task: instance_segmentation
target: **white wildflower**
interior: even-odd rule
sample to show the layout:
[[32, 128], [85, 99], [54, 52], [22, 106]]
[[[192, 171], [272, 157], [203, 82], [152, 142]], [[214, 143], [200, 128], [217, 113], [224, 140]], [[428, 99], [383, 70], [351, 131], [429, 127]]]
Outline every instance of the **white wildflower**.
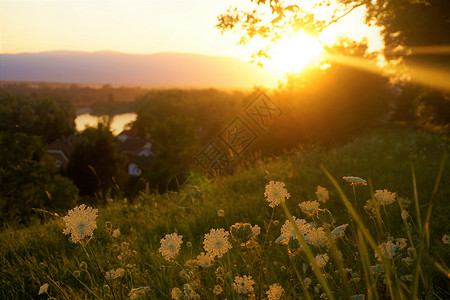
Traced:
[[376, 200], [372, 199], [368, 199], [366, 203], [366, 205], [364, 205], [364, 208], [369, 215], [375, 215], [378, 207], [379, 207], [379, 204]]
[[[289, 241], [289, 239], [297, 237], [294, 228], [291, 224], [289, 220], [286, 220], [284, 224], [281, 228], [281, 233], [280, 237], [275, 242], [287, 245]], [[306, 234], [308, 230], [311, 226], [305, 222], [307, 221], [303, 219], [297, 219], [294, 215], [293, 217], [294, 221], [299, 230], [302, 235]]]
[[254, 237], [260, 234], [261, 230], [261, 229], [258, 225], [254, 225], [252, 228], [252, 232], [253, 236]]
[[396, 247], [400, 250], [404, 249], [407, 245], [407, 239], [405, 238], [400, 238], [396, 239]]
[[286, 185], [282, 182], [276, 181], [277, 182], [271, 181], [266, 186], [264, 196], [268, 199], [265, 199], [269, 202], [269, 206], [273, 208], [274, 207], [278, 205], [282, 202], [285, 202], [286, 199], [290, 198], [290, 195], [284, 186]]
[[318, 199], [318, 201], [325, 203], [329, 198], [329, 193], [327, 189], [323, 187], [319, 186], [317, 186], [317, 189], [315, 193]]
[[374, 196], [374, 198], [378, 201], [380, 205], [387, 205], [392, 203], [395, 202], [396, 198], [396, 193], [389, 192], [389, 191], [385, 189], [386, 190], [376, 190]]
[[63, 234], [68, 235], [70, 234], [70, 241], [74, 243], [82, 242], [84, 238], [88, 237], [92, 237], [94, 231], [97, 227], [96, 221], [97, 215], [98, 210], [88, 206], [82, 204], [68, 212], [68, 215], [63, 218], [65, 222], [66, 227], [63, 231]]
[[311, 227], [306, 233], [304, 236], [305, 241], [310, 244], [313, 245], [317, 246], [322, 245], [326, 242], [326, 234], [323, 227], [315, 228]]
[[320, 268], [321, 268], [325, 267], [329, 259], [329, 257], [326, 253], [324, 254], [318, 254], [315, 258], [317, 263]]
[[268, 298], [266, 299], [271, 300], [279, 300], [281, 299], [284, 292], [284, 289], [277, 283], [275, 283], [271, 285], [270, 284], [269, 289], [266, 293]]
[[41, 286], [40, 287], [38, 295], [40, 295], [46, 293], [48, 289], [49, 285], [48, 283], [45, 283]]
[[255, 284], [255, 283], [251, 276], [249, 276], [245, 275], [241, 277], [239, 276], [235, 276], [234, 282], [232, 285], [234, 289], [237, 293], [242, 293], [244, 294], [249, 293], [254, 291], [253, 285]]
[[221, 258], [230, 248], [231, 250], [232, 246], [228, 239], [230, 233], [222, 228], [218, 229], [211, 229], [209, 234], [205, 234], [203, 245], [204, 243], [204, 248], [211, 257], [219, 256], [217, 257]]
[[367, 181], [361, 178], [353, 176], [344, 176], [343, 179], [348, 182], [352, 184], [353, 185], [367, 185]]
[[125, 272], [126, 271], [122, 268], [118, 268], [118, 269], [107, 271], [105, 275], [105, 278], [109, 280], [114, 280], [124, 276]]
[[[384, 258], [391, 259], [396, 255], [396, 250], [397, 248], [395, 244], [390, 241], [383, 243], [380, 245], [378, 247], [380, 251]], [[375, 253], [375, 257], [380, 261], [381, 261], [381, 258], [377, 255], [379, 254]]]
[[307, 214], [311, 215], [316, 213], [319, 207], [319, 202], [315, 201], [306, 201], [299, 203], [299, 206], [302, 211]]
[[344, 224], [337, 227], [331, 232], [331, 236], [334, 238], [342, 237], [344, 235], [345, 231], [345, 230], [349, 224]]
[[196, 260], [197, 265], [203, 267], [203, 268], [207, 268], [212, 266], [213, 258], [204, 252], [201, 253], [201, 254], [197, 256], [197, 262]]
[[183, 236], [176, 233], [171, 233], [173, 234], [167, 234], [166, 233], [165, 238], [161, 239], [161, 246], [159, 249], [159, 251], [166, 260], [169, 260], [175, 258], [178, 254], [179, 251], [181, 247], [182, 241]]
[[178, 288], [176, 287], [171, 290], [171, 299], [179, 300], [182, 299], [183, 295], [182, 291]]
[[129, 296], [131, 300], [139, 299], [146, 295], [146, 294], [150, 292], [150, 287], [148, 286], [140, 286], [142, 287], [134, 288], [132, 289], [128, 295]]
[[185, 298], [188, 299], [197, 299], [199, 295], [196, 293], [192, 284], [184, 284], [183, 286], [183, 290]]

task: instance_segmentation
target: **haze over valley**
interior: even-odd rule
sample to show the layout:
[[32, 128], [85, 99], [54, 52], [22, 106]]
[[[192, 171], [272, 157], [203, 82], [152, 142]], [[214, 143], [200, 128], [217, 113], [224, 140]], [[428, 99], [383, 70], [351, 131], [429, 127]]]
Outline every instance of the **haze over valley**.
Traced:
[[187, 53], [129, 54], [110, 51], [84, 52], [77, 51], [52, 51], [48, 52], [9, 54], [0, 54], [0, 81], [22, 81], [57, 82], [89, 84], [138, 85], [148, 87], [197, 87], [250, 88], [255, 85], [275, 86], [277, 79], [276, 75], [269, 70], [235, 58]]

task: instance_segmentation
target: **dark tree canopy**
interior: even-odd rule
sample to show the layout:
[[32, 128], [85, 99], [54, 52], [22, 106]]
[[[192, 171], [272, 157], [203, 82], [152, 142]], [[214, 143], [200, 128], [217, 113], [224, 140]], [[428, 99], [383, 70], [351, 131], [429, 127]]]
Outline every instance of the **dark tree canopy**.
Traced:
[[32, 213], [32, 208], [51, 209], [71, 208], [75, 202], [77, 194], [77, 189], [70, 180], [59, 175], [55, 174], [54, 164], [46, 153], [46, 149], [38, 136], [29, 136], [23, 133], [16, 133], [0, 132], [0, 224], [4, 222], [24, 222]]
[[148, 172], [144, 172], [145, 179], [154, 187], [158, 187], [161, 192], [165, 192], [166, 185], [170, 178], [180, 172], [186, 172], [192, 169], [193, 163], [193, 158], [199, 149], [199, 145], [197, 133], [198, 132], [193, 119], [187, 117], [177, 116], [169, 116], [162, 122], [156, 122], [150, 131], [155, 150]]
[[44, 142], [49, 143], [62, 136], [67, 136], [75, 132], [75, 122], [76, 114], [74, 106], [67, 100], [44, 97], [24, 96], [17, 96], [0, 89], [0, 130], [11, 132], [23, 132], [27, 134], [41, 136]]
[[150, 135], [153, 128], [158, 122], [163, 122], [170, 116], [182, 116], [192, 118], [197, 128], [201, 127], [204, 132], [205, 139], [209, 139], [216, 134], [228, 119], [233, 117], [241, 108], [242, 94], [237, 92], [232, 94], [214, 89], [196, 90], [189, 90], [172, 89], [168, 90], [159, 90], [153, 91], [138, 100], [139, 106], [137, 109], [137, 119], [134, 125], [138, 130], [140, 135], [144, 138], [148, 135]]
[[110, 192], [118, 192], [126, 175], [125, 170], [125, 158], [117, 152], [117, 143], [116, 139], [110, 130], [108, 122], [98, 123], [97, 128], [89, 127], [82, 134], [85, 140], [76, 146], [71, 156], [67, 172], [69, 176], [80, 190], [80, 195], [95, 196], [102, 201]]

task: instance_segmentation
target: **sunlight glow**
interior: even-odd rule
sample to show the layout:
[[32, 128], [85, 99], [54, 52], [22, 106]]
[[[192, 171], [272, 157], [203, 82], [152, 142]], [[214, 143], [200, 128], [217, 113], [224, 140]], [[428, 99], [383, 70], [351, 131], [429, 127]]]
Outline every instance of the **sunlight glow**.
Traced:
[[267, 66], [275, 70], [285, 73], [289, 72], [291, 73], [295, 72], [296, 73], [300, 72], [310, 65], [318, 61], [324, 53], [323, 45], [315, 38], [302, 32], [299, 32], [289, 37], [283, 38], [274, 45], [269, 53], [271, 57], [266, 62]]

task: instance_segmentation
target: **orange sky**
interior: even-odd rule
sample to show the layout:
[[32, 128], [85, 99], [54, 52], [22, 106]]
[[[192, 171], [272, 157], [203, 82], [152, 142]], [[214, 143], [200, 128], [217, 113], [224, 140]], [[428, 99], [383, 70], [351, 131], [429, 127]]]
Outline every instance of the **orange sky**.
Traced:
[[[249, 61], [252, 48], [235, 45], [240, 38], [236, 34], [228, 33], [222, 35], [214, 28], [219, 14], [225, 12], [230, 5], [241, 5], [251, 1], [235, 0], [68, 0], [1, 0], [0, 12], [1, 26], [1, 53], [35, 52], [57, 50], [76, 50], [89, 51], [108, 50], [131, 53], [180, 52], [187, 52], [234, 57]], [[328, 40], [339, 34], [346, 33], [358, 39], [367, 34], [374, 40], [373, 47], [378, 49], [382, 46], [377, 35], [377, 28], [368, 29], [362, 26], [362, 18], [364, 10], [354, 12], [340, 24], [329, 29]]]

